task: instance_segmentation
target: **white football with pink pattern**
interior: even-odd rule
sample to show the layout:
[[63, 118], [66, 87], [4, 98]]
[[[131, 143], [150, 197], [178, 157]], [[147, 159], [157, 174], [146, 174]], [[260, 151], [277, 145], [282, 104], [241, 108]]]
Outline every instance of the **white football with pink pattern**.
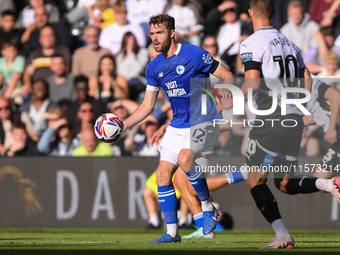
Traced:
[[124, 126], [123, 122], [120, 117], [114, 114], [110, 113], [106, 113], [97, 118], [97, 119], [94, 126], [94, 130], [96, 135], [98, 139], [106, 143], [113, 143], [119, 140], [120, 137], [124, 130]]

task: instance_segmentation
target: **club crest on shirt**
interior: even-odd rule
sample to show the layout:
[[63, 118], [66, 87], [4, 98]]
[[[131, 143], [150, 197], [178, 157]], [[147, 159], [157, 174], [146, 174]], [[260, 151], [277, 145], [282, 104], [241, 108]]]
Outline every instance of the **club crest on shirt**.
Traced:
[[209, 64], [211, 64], [214, 60], [210, 54], [208, 52], [207, 54], [203, 54], [203, 58], [202, 58], [204, 62], [204, 63]]
[[241, 57], [242, 63], [246, 63], [247, 62], [252, 61], [253, 54], [250, 52], [246, 53], [241, 54]]
[[182, 74], [186, 71], [185, 70], [184, 66], [181, 65], [177, 66], [176, 71], [176, 72], [181, 75]]

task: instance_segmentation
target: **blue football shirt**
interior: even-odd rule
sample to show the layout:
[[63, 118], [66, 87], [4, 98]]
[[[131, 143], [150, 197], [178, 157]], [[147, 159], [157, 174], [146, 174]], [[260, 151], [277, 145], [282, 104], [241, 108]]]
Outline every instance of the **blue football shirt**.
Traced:
[[222, 116], [215, 110], [216, 106], [214, 101], [208, 94], [207, 99], [207, 115], [201, 115], [201, 96], [207, 89], [213, 96], [214, 94], [208, 87], [203, 84], [209, 84], [209, 71], [214, 61], [210, 54], [205, 50], [193, 45], [183, 44], [178, 44], [177, 52], [172, 56], [167, 58], [161, 53], [147, 66], [146, 75], [148, 85], [146, 90], [157, 91], [161, 88], [164, 90], [173, 111], [173, 118], [170, 125], [176, 128], [187, 128], [205, 122], [212, 121], [215, 119], [222, 119]]

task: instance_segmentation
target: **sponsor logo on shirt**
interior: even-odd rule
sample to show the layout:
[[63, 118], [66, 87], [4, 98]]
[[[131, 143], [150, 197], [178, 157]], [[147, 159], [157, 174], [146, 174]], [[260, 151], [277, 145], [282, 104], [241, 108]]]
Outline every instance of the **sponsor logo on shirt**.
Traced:
[[250, 52], [246, 53], [241, 54], [241, 57], [242, 63], [246, 63], [247, 62], [252, 61], [252, 56], [254, 55]]
[[160, 78], [163, 77], [163, 72], [159, 73], [159, 76]]
[[205, 53], [207, 54], [203, 54], [203, 58], [202, 58], [204, 62], [204, 63], [209, 64], [211, 64], [214, 60], [212, 57], [209, 53]]
[[176, 71], [179, 75], [183, 74], [185, 71], [185, 70], [184, 66], [180, 65], [178, 67], [177, 65]]
[[182, 96], [187, 94], [184, 88], [178, 88], [177, 83], [176, 81], [171, 81], [173, 82], [169, 82], [165, 83], [165, 84], [167, 88], [166, 92], [168, 96], [169, 97], [173, 97]]

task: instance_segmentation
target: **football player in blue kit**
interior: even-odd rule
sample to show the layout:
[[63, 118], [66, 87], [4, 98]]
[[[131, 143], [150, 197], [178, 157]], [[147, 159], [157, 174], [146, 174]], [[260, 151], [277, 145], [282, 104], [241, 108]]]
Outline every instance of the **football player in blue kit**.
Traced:
[[[183, 169], [201, 201], [203, 213], [203, 233], [208, 234], [216, 228], [218, 214], [212, 203], [205, 176], [200, 167], [195, 162], [196, 158], [214, 153], [213, 148], [215, 129], [212, 121], [223, 117], [217, 113], [213, 100], [206, 100], [206, 114], [201, 114], [201, 101], [198, 93], [208, 89], [204, 84], [208, 81], [210, 72], [219, 78], [224, 79], [225, 84], [235, 84], [235, 77], [228, 69], [212, 58], [208, 52], [195, 46], [177, 43], [175, 39], [175, 19], [169, 15], [161, 14], [149, 18], [150, 34], [156, 51], [161, 53], [155, 59], [150, 62], [146, 70], [147, 86], [144, 101], [130, 117], [124, 121], [125, 130], [130, 128], [143, 120], [153, 112], [156, 99], [160, 88], [164, 89], [173, 111], [173, 118], [166, 132], [160, 145], [160, 154], [159, 165], [156, 173], [158, 186], [159, 201], [167, 226], [167, 233], [162, 237], [150, 243], [177, 243], [182, 241], [178, 233], [177, 221], [176, 198], [172, 181], [172, 177], [178, 165]], [[191, 85], [192, 78], [200, 79], [203, 83], [196, 83], [194, 89]]]

